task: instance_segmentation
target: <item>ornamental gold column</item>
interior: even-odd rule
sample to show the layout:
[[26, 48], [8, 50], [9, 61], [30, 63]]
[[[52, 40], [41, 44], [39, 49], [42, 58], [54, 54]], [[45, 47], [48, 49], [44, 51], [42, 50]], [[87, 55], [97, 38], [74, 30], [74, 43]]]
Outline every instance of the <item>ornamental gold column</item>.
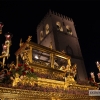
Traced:
[[[54, 54], [52, 53], [50, 53], [50, 56], [51, 68], [54, 68]], [[53, 49], [52, 42], [50, 42], [50, 46], [49, 46], [51, 50]]]
[[29, 61], [31, 64], [32, 62], [32, 49], [31, 45], [28, 53]]
[[16, 65], [18, 68], [18, 55], [16, 55]]
[[51, 52], [50, 56], [51, 68], [54, 68], [54, 54], [52, 53]]
[[68, 65], [71, 66], [71, 62], [69, 58], [67, 61], [68, 61]]
[[29, 50], [28, 54], [29, 62], [30, 63], [32, 63], [32, 48], [29, 44], [29, 43], [31, 40], [32, 36], [28, 36], [28, 39], [26, 41], [28, 42], [27, 46], [28, 44]]

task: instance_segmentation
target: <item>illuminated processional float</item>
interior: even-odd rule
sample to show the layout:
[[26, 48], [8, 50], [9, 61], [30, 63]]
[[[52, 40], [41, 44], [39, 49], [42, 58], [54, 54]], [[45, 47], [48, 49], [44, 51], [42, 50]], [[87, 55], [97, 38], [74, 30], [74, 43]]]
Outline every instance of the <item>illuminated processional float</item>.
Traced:
[[[28, 40], [27, 38], [26, 42], [22, 42], [22, 39], [20, 39], [20, 45], [19, 43], [20, 48], [15, 52], [16, 57], [16, 61], [15, 62], [11, 62], [8, 64], [6, 64], [6, 59], [8, 59], [10, 55], [10, 50], [12, 34], [8, 32], [8, 33], [5, 34], [6, 39], [5, 42], [2, 46], [3, 50], [1, 56], [0, 55], [1, 60], [0, 65], [0, 100], [61, 100], [82, 99], [86, 100], [98, 98], [98, 97], [89, 96], [88, 93], [89, 90], [97, 90], [98, 88], [97, 83], [96, 85], [95, 79], [93, 75], [93, 73], [91, 73], [94, 84], [92, 85], [89, 84], [89, 80], [86, 82], [79, 82], [76, 80], [77, 72], [77, 64], [72, 64], [71, 61], [71, 57], [65, 54], [64, 50], [61, 52], [57, 51], [52, 48], [52, 42], [51, 42], [49, 47], [45, 47], [41, 45], [39, 45], [33, 42], [31, 42], [32, 36], [28, 36]], [[2, 34], [2, 31], [3, 25], [4, 24], [0, 23], [0, 34]]]

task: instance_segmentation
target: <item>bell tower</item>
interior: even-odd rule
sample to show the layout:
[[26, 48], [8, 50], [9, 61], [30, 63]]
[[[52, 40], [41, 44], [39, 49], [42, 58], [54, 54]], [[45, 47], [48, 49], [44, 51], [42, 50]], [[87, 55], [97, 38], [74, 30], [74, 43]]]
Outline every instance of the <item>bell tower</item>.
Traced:
[[65, 51], [67, 55], [71, 56], [71, 61], [72, 63], [76, 63], [78, 68], [77, 73], [78, 73], [77, 75], [77, 79], [80, 80], [84, 81], [87, 76], [87, 75], [83, 59], [79, 43], [75, 28], [74, 23], [72, 19], [65, 16], [61, 14], [49, 11], [49, 12], [40, 23], [37, 27], [37, 36], [38, 44], [48, 47], [50, 46], [50, 42], [52, 42], [53, 49], [60, 51]]

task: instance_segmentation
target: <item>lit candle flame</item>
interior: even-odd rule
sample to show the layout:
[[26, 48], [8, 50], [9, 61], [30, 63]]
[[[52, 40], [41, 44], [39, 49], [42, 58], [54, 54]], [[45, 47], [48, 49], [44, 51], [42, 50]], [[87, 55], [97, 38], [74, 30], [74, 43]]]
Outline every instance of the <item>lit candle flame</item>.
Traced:
[[7, 38], [11, 37], [9, 36], [11, 35], [7, 35]]
[[98, 60], [97, 63], [98, 64], [99, 64]]

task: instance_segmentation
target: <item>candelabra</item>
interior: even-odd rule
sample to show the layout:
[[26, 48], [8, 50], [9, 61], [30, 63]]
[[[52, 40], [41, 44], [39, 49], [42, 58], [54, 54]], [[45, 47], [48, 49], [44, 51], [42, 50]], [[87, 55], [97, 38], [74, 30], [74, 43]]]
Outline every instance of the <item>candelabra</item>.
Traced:
[[[96, 64], [99, 71], [97, 74], [99, 81], [100, 79], [100, 62], [97, 61]], [[90, 73], [92, 80], [93, 78], [93, 82], [95, 82], [95, 77], [94, 72], [92, 72]], [[98, 82], [98, 84], [99, 84], [99, 83]]]
[[100, 79], [100, 62], [97, 61], [96, 63], [97, 67], [99, 70], [98, 74], [97, 74], [99, 81]]
[[[5, 64], [5, 59], [7, 58], [8, 60], [8, 58], [10, 54], [9, 55], [9, 51], [11, 44], [11, 39], [12, 37], [11, 32], [10, 34], [9, 32], [5, 34], [6, 39], [4, 44], [2, 45], [3, 49], [2, 54], [0, 57], [1, 58], [3, 58], [2, 65], [4, 68]], [[0, 21], [0, 34], [2, 34], [2, 29], [3, 25]]]

